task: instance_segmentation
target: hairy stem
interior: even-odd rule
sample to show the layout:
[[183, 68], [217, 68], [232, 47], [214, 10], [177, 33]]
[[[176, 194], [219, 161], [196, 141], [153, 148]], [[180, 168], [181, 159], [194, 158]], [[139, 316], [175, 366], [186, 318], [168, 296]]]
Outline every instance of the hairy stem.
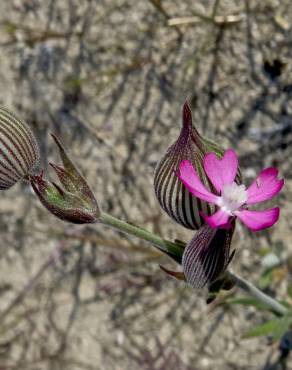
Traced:
[[[136, 237], [142, 240], [149, 242], [161, 251], [171, 257], [180, 264], [184, 248], [181, 243], [179, 244], [166, 240], [140, 227], [118, 219], [106, 213], [102, 212], [99, 222], [103, 224], [111, 227], [119, 231]], [[288, 311], [286, 307], [273, 298], [263, 292], [248, 281], [232, 272], [228, 271], [228, 275], [236, 282], [237, 286], [243, 290], [248, 294], [252, 296], [272, 309], [272, 310], [280, 315], [285, 315]]]

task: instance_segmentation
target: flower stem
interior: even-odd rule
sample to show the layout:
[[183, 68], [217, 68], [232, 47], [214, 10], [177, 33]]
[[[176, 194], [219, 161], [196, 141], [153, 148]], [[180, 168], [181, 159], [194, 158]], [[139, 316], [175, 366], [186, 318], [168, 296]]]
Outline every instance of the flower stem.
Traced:
[[[119, 231], [136, 237], [142, 240], [149, 242], [161, 251], [174, 259], [176, 262], [181, 263], [181, 260], [184, 248], [183, 243], [178, 244], [164, 239], [143, 228], [121, 220], [103, 212], [102, 213], [98, 221], [103, 224], [111, 227]], [[250, 295], [254, 297], [259, 301], [269, 307], [275, 312], [280, 315], [284, 315], [289, 311], [286, 307], [273, 298], [269, 296], [256, 287], [251, 283], [243, 278], [232, 272], [228, 271], [228, 275], [236, 282], [236, 285]]]
[[235, 281], [236, 285], [250, 295], [254, 297], [259, 301], [270, 307], [272, 310], [280, 315], [284, 315], [288, 313], [288, 309], [286, 307], [270, 296], [269, 296], [263, 292], [251, 283], [245, 279], [230, 271], [226, 273]]
[[152, 244], [161, 251], [166, 254], [173, 258], [176, 262], [180, 263], [182, 255], [184, 248], [180, 245], [164, 239], [140, 227], [130, 223], [128, 223], [112, 216], [104, 212], [103, 211], [99, 218], [99, 222], [127, 234], [135, 236]]

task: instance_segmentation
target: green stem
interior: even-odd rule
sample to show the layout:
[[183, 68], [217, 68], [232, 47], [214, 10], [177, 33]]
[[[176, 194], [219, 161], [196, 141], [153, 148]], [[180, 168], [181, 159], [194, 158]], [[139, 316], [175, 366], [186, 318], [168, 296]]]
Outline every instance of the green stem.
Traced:
[[[142, 240], [149, 242], [161, 251], [173, 258], [176, 262], [181, 263], [181, 260], [184, 248], [182, 243], [178, 244], [164, 239], [140, 227], [118, 219], [106, 213], [102, 212], [99, 221], [103, 224], [110, 226], [119, 231], [136, 237]], [[232, 272], [228, 271], [229, 276], [236, 282], [237, 286], [256, 299], [269, 307], [280, 315], [284, 315], [289, 311], [286, 307], [273, 298], [267, 295], [248, 281]]]
[[242, 277], [241, 277], [230, 271], [227, 271], [228, 275], [235, 281], [236, 285], [250, 295], [254, 297], [259, 301], [270, 307], [273, 311], [277, 312], [279, 315], [283, 315], [287, 314], [288, 310], [286, 307], [273, 298], [269, 296], [263, 292], [251, 283]]
[[173, 258], [176, 262], [181, 263], [181, 259], [184, 248], [170, 241], [165, 240], [158, 236], [138, 226], [125, 222], [110, 215], [104, 212], [103, 211], [99, 219], [99, 222], [111, 227], [124, 233], [138, 237], [138, 238], [151, 243], [152, 244], [161, 251], [166, 254]]

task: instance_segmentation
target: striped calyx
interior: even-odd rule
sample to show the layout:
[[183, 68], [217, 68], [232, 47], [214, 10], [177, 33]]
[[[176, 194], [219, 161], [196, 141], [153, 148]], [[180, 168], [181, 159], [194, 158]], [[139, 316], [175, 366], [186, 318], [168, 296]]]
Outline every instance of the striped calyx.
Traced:
[[154, 179], [154, 187], [156, 196], [163, 210], [174, 220], [178, 223], [189, 229], [198, 229], [203, 225], [204, 221], [200, 214], [201, 210], [206, 215], [211, 215], [215, 210], [215, 206], [205, 202], [193, 196], [182, 183], [176, 174], [180, 163], [184, 160], [189, 160], [193, 165], [199, 175], [204, 185], [214, 193], [215, 189], [205, 174], [203, 167], [203, 159], [206, 153], [210, 152], [214, 152], [218, 157], [222, 157], [223, 151], [217, 144], [201, 136], [192, 123], [192, 116], [190, 108], [187, 102], [183, 105], [183, 123], [181, 131], [177, 140], [172, 144], [159, 162], [155, 170]]
[[196, 289], [202, 288], [206, 285], [209, 285], [222, 275], [233, 257], [235, 251], [230, 252], [232, 238], [235, 226], [234, 220], [230, 229], [215, 229], [211, 228], [207, 225], [203, 225], [186, 247], [183, 254], [182, 261], [183, 272], [186, 280], [189, 285]]
[[18, 181], [28, 175], [34, 166], [38, 158], [38, 148], [35, 137], [27, 124], [19, 119], [15, 115], [4, 108], [0, 107], [0, 190], [4, 190], [9, 188], [15, 184]]

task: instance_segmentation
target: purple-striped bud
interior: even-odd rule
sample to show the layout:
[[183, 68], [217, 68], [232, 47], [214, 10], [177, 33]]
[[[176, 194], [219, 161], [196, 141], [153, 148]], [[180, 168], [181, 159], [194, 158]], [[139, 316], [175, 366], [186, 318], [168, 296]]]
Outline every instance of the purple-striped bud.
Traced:
[[64, 166], [60, 166], [50, 163], [50, 164], [56, 173], [61, 185], [59, 185], [53, 182], [51, 183], [45, 180], [43, 176], [43, 172], [39, 175], [30, 176], [30, 182], [35, 192], [43, 205], [53, 214], [60, 219], [77, 224], [92, 223], [96, 222], [98, 219], [100, 214], [100, 210], [96, 200], [91, 190], [86, 181], [77, 169], [65, 151], [58, 139], [52, 135], [58, 147], [60, 156]]
[[[206, 153], [214, 152], [220, 159], [225, 151], [212, 141], [200, 135], [196, 128], [192, 125], [192, 116], [190, 108], [186, 101], [183, 107], [182, 127], [178, 139], [172, 144], [159, 162], [155, 170], [154, 179], [154, 187], [156, 196], [162, 208], [172, 219], [186, 228], [195, 230], [200, 228], [204, 223], [201, 213], [209, 216], [215, 212], [215, 206], [199, 199], [192, 195], [182, 183], [177, 175], [179, 164], [184, 160], [189, 160], [193, 165], [207, 189], [214, 193], [216, 191], [205, 173], [203, 166], [203, 159]], [[239, 174], [237, 179], [239, 181]]]
[[28, 125], [6, 109], [1, 107], [0, 110], [0, 190], [4, 190], [8, 189], [21, 179], [28, 176], [35, 164], [38, 158], [38, 148], [36, 140], [31, 130]]
[[226, 269], [234, 254], [235, 250], [230, 253], [231, 243], [235, 225], [234, 221], [230, 229], [215, 229], [211, 228], [207, 225], [203, 225], [186, 247], [183, 254], [182, 261], [183, 272], [186, 280], [193, 288], [198, 289], [215, 281]]

